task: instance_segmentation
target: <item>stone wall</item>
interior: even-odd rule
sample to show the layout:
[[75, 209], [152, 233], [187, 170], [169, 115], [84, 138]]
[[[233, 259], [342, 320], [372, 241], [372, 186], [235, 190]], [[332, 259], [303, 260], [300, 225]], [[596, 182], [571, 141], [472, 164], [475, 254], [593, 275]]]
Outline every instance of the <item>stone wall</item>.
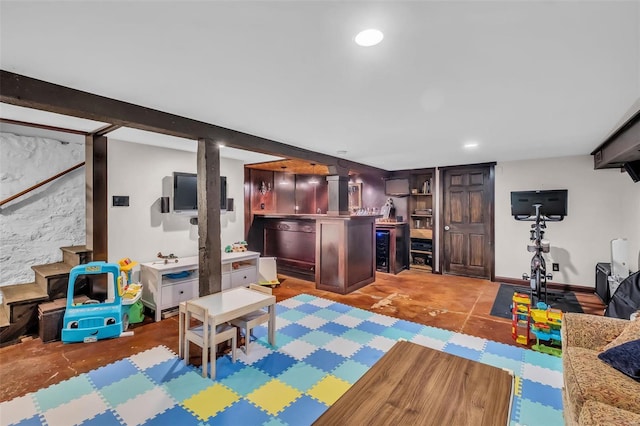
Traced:
[[[62, 261], [60, 247], [85, 244], [85, 168], [81, 167], [35, 190], [0, 207], [0, 286], [22, 283], [33, 282], [35, 276], [30, 266]], [[84, 161], [84, 144], [62, 142], [51, 139], [0, 132], [0, 199], [5, 199], [77, 164]]]

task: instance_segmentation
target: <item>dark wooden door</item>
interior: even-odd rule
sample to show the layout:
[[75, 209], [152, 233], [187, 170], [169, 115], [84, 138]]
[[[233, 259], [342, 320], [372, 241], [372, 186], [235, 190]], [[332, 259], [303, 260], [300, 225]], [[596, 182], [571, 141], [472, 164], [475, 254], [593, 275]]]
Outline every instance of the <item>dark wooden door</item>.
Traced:
[[493, 165], [482, 165], [480, 166], [465, 166], [448, 168], [443, 170], [443, 216], [441, 233], [442, 237], [442, 255], [441, 266], [443, 273], [490, 279], [494, 278], [493, 223], [494, 225]]

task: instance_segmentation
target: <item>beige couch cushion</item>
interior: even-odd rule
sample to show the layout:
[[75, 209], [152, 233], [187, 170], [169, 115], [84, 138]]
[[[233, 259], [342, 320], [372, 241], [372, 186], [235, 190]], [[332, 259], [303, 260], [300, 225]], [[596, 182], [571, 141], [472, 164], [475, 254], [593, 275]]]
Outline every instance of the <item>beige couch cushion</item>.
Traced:
[[597, 358], [598, 351], [577, 347], [569, 347], [564, 349], [563, 358], [563, 374], [566, 391], [570, 397], [567, 402], [571, 404], [570, 411], [576, 415], [580, 413], [586, 401], [593, 400], [635, 413], [640, 413], [640, 383], [633, 380], [603, 362]]
[[629, 322], [625, 327], [621, 334], [608, 344], [604, 346], [603, 350], [605, 351], [619, 345], [635, 340], [640, 339], [640, 317], [638, 317], [634, 320]]
[[602, 425], [631, 426], [636, 426], [640, 425], [640, 414], [634, 413], [591, 400], [586, 402], [585, 403], [580, 413], [579, 422], [580, 425]]

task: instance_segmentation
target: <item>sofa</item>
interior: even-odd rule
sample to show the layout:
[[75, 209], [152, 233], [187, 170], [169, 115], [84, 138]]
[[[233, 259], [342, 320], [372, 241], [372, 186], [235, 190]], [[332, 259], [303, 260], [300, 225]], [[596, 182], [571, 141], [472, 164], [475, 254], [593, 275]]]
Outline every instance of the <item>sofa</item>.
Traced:
[[[640, 373], [640, 345], [640, 317], [632, 321], [586, 314], [566, 313], [563, 317], [562, 329], [563, 397], [565, 424], [572, 425], [640, 425], [640, 382], [637, 377]], [[617, 355], [625, 352], [623, 367], [617, 364]], [[635, 369], [629, 374], [630, 363]], [[621, 367], [625, 372], [618, 371]]]

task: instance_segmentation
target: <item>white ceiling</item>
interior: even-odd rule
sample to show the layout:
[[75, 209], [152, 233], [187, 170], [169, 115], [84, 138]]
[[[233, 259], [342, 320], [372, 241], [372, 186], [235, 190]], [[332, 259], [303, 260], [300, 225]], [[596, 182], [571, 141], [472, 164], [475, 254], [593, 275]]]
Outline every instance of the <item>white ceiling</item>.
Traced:
[[[345, 149], [344, 158], [389, 170], [472, 163], [588, 154], [599, 145], [640, 96], [640, 1], [357, 1], [349, 2], [327, 1], [141, 1], [29, 2], [1, 0], [0, 5], [0, 67], [5, 70], [268, 138], [331, 155]], [[362, 48], [352, 41], [358, 31], [372, 27], [380, 29], [386, 37], [377, 47]], [[473, 140], [479, 147], [465, 152], [463, 144]]]

